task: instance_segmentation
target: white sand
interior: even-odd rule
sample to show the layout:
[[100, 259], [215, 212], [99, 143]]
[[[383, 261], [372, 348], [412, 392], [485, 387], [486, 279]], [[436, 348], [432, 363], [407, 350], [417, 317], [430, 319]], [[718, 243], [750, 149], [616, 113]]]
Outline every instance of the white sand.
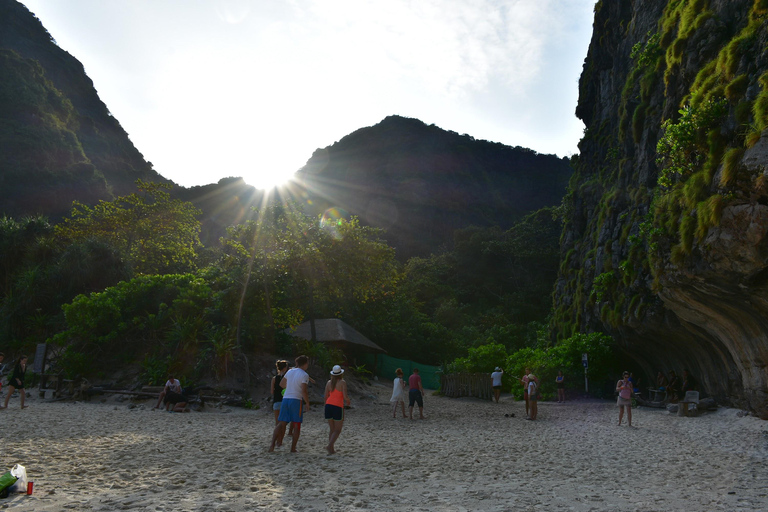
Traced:
[[768, 423], [729, 408], [695, 418], [680, 418], [658, 409], [641, 408], [634, 411], [635, 428], [617, 427], [617, 409], [612, 402], [541, 403], [537, 422], [524, 421], [524, 405], [507, 396], [500, 403], [426, 396], [424, 421], [392, 419], [387, 382], [367, 387], [368, 397], [356, 393], [334, 456], [325, 455], [328, 429], [318, 405], [306, 416], [297, 454], [288, 454], [288, 443], [271, 455], [267, 449], [274, 422], [271, 410], [213, 409], [203, 413], [173, 414], [152, 410], [150, 401], [131, 409], [128, 402], [50, 403], [31, 398], [28, 410], [20, 411], [17, 397], [0, 415], [3, 428], [0, 467], [10, 468], [15, 462], [25, 465], [35, 485], [33, 496], [15, 495], [0, 502], [0, 509], [45, 511], [147, 511], [358, 510], [499, 511], [508, 510], [645, 511], [672, 510], [767, 510], [768, 506]]

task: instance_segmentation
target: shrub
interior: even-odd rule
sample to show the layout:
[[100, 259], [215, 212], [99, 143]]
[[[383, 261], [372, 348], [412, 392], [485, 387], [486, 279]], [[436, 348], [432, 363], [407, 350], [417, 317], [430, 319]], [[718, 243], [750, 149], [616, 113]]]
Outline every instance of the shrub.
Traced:
[[744, 149], [740, 148], [730, 148], [725, 154], [722, 160], [723, 167], [720, 179], [720, 185], [724, 187], [734, 184], [737, 174], [739, 164], [744, 154]]
[[[514, 377], [521, 377], [525, 368], [529, 368], [539, 378], [544, 399], [554, 396], [556, 390], [555, 379], [558, 371], [563, 371], [567, 387], [578, 388], [583, 381], [584, 369], [581, 363], [583, 353], [588, 353], [589, 365], [588, 373], [589, 379], [601, 382], [608, 378], [614, 373], [614, 346], [612, 338], [602, 333], [581, 333], [560, 341], [552, 347], [544, 349], [525, 348], [508, 356], [506, 367]], [[511, 388], [517, 398], [522, 397], [523, 387], [517, 383]], [[598, 388], [596, 394], [600, 394]]]

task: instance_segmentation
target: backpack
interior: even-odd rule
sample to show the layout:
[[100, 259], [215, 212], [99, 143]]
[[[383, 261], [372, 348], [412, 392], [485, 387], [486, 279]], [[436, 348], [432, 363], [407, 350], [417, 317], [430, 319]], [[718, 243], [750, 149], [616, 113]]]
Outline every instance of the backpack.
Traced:
[[0, 476], [0, 498], [7, 498], [9, 493], [10, 487], [17, 482], [17, 477], [13, 475], [10, 471], [8, 471], [1, 475]]

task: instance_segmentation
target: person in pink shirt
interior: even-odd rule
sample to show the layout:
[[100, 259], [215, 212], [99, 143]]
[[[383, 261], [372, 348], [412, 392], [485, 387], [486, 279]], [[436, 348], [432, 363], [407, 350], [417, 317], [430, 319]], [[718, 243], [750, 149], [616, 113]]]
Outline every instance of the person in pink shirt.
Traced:
[[413, 419], [413, 412], [414, 404], [418, 404], [419, 409], [420, 419], [424, 419], [423, 410], [423, 395], [424, 393], [421, 379], [418, 368], [414, 368], [412, 374], [409, 378], [409, 415], [410, 419]]
[[621, 426], [624, 414], [624, 408], [626, 407], [627, 412], [628, 426], [632, 427], [631, 397], [633, 390], [633, 386], [629, 379], [629, 372], [624, 372], [622, 379], [617, 382], [616, 386], [616, 390], [618, 393], [617, 405], [619, 408], [619, 420], [618, 425]]

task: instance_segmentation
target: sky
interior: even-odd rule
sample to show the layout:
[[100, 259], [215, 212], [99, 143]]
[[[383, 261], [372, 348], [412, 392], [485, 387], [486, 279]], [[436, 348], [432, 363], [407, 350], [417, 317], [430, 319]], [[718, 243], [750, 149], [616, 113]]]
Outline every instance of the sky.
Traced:
[[82, 63], [103, 102], [124, 128], [136, 147], [161, 175], [185, 187], [219, 182], [220, 178], [238, 176], [257, 188], [268, 188], [285, 182], [309, 160], [315, 149], [326, 148], [359, 128], [375, 125], [390, 115], [405, 116], [473, 137], [563, 157], [575, 154], [585, 125], [574, 116], [578, 95], [578, 80], [591, 38], [594, 0], [21, 0], [40, 20], [58, 44]]

